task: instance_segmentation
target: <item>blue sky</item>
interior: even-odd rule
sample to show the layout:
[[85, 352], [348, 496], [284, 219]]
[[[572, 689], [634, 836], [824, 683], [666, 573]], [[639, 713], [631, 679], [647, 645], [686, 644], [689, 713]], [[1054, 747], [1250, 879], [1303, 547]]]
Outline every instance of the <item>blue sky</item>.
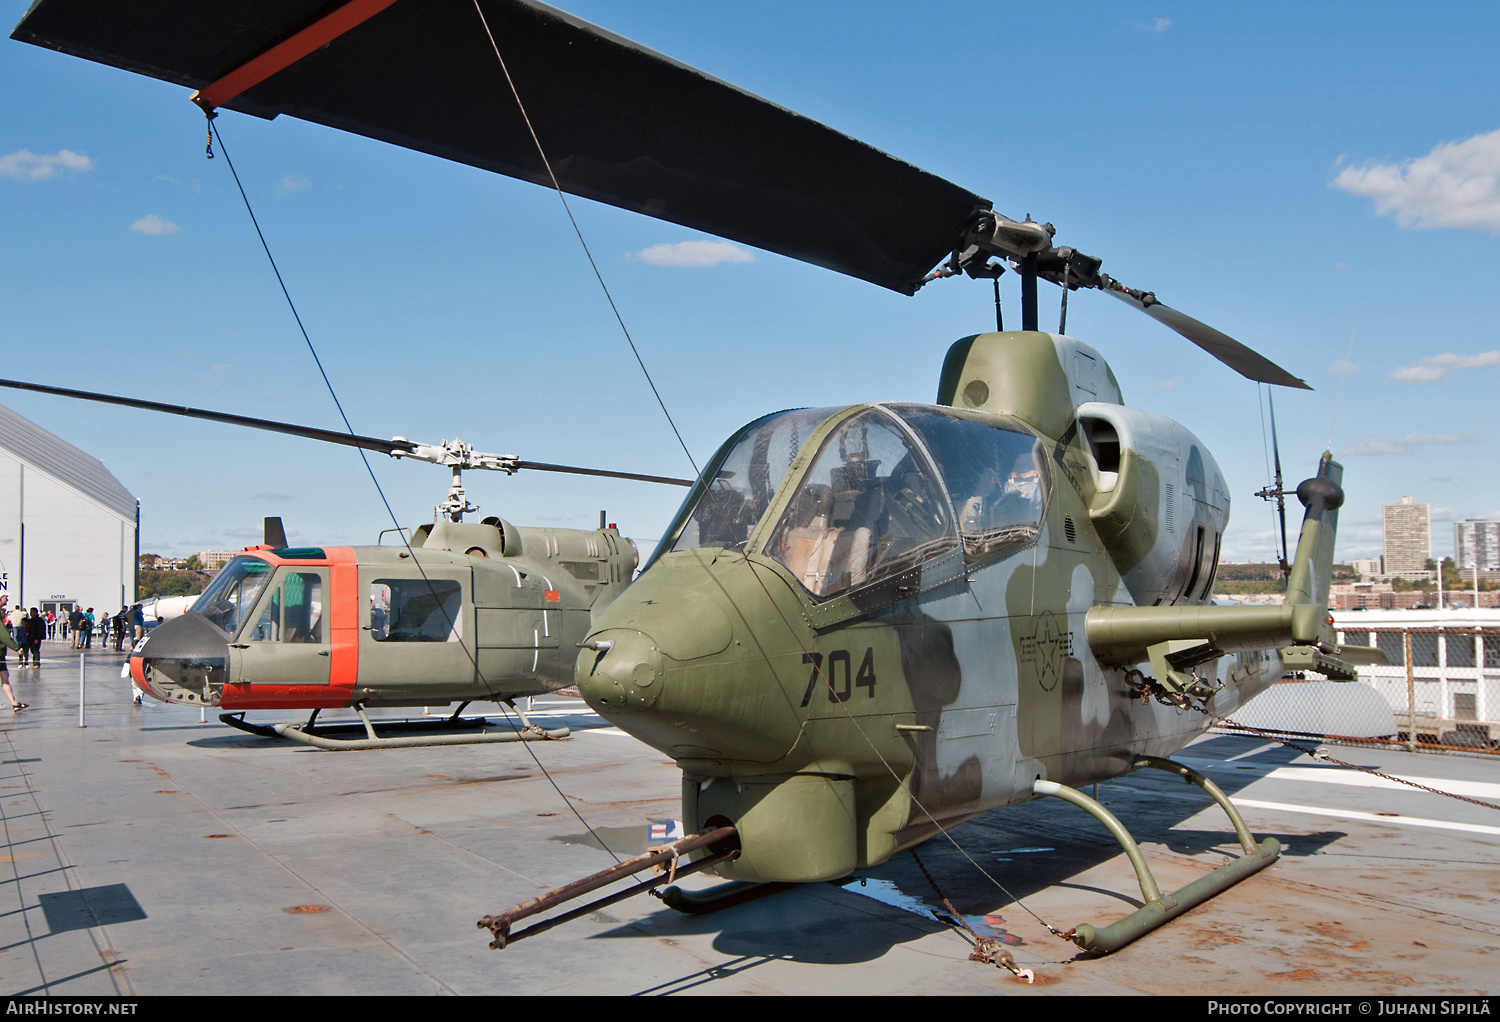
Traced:
[[[1493, 52], [1500, 14], [1497, 4], [1258, 4], [758, 3], [574, 0], [565, 9], [839, 129], [990, 198], [1007, 215], [1053, 221], [1061, 241], [1103, 258], [1106, 272], [1224, 330], [1309, 381], [1316, 391], [1276, 393], [1283, 460], [1292, 483], [1309, 473], [1328, 440], [1347, 468], [1339, 558], [1378, 555], [1380, 505], [1406, 496], [1432, 503], [1435, 550], [1451, 553], [1453, 519], [1500, 516], [1492, 399], [1500, 374], [1495, 280], [1500, 251], [1500, 91]], [[308, 330], [357, 432], [433, 441], [453, 437], [529, 459], [677, 475], [691, 473], [629, 352], [554, 195], [535, 187], [287, 118], [266, 122], [227, 112], [218, 123]], [[223, 159], [203, 159], [203, 117], [180, 88], [7, 40], [0, 41], [0, 326], [5, 376], [333, 427], [338, 418], [263, 256]], [[886, 399], [932, 400], [947, 345], [994, 322], [987, 284], [941, 281], [910, 298], [761, 252], [716, 261], [697, 233], [577, 199], [574, 212], [671, 412], [699, 460], [743, 422], [777, 408]], [[0, 400], [103, 460], [143, 502], [143, 549], [179, 553], [256, 541], [262, 515], [282, 514], [296, 542], [365, 543], [390, 524], [356, 453], [298, 440], [30, 395], [2, 394]], [[1110, 360], [1129, 402], [1173, 417], [1197, 433], [1220, 462], [1236, 503], [1224, 552], [1232, 560], [1271, 558], [1270, 510], [1251, 495], [1267, 478], [1257, 388], [1121, 303], [1087, 292], [1070, 300], [1068, 328]], [[634, 483], [470, 473], [470, 499], [516, 523], [592, 527], [601, 508], [646, 547], [660, 534], [681, 493]], [[429, 520], [448, 483], [442, 468], [380, 460], [373, 465], [403, 525]], [[1057, 289], [1043, 285], [1043, 326], [1055, 325]], [[14, 26], [27, 4], [0, 0], [0, 21]], [[1007, 310], [1018, 312], [1015, 277], [1005, 278]]]

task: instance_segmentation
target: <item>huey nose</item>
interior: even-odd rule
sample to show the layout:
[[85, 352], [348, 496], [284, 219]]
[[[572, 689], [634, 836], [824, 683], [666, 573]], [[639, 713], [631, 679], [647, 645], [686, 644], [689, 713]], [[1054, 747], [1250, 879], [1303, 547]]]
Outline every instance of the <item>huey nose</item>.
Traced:
[[131, 656], [131, 672], [136, 683], [145, 691], [161, 701], [218, 706], [227, 674], [227, 641], [224, 633], [199, 615], [189, 613], [155, 628]]

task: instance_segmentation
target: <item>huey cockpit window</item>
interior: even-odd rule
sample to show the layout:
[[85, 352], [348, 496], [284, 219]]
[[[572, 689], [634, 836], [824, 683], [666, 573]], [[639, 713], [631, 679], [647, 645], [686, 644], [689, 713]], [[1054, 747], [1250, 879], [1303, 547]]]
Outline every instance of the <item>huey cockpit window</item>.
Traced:
[[695, 486], [662, 546], [673, 551], [705, 547], [739, 550], [760, 520], [808, 435], [834, 411], [826, 408], [779, 412], [754, 421], [725, 443], [706, 468], [703, 477], [711, 481], [705, 493], [701, 485]]
[[426, 578], [402, 579], [375, 579], [370, 586], [370, 634], [376, 642], [457, 642], [461, 636], [462, 587], [458, 581]]
[[958, 545], [951, 511], [929, 463], [885, 413], [872, 409], [853, 416], [828, 436], [766, 546], [766, 553], [787, 567], [815, 598], [826, 598], [911, 567]]
[[230, 635], [235, 635], [244, 615], [248, 614], [273, 574], [273, 566], [258, 558], [239, 556], [228, 562], [194, 604], [193, 610]]
[[1050, 488], [1047, 459], [1039, 441], [1029, 433], [1004, 428], [932, 408], [917, 406], [892, 406], [920, 437], [936, 462], [953, 501], [966, 556], [971, 561], [1031, 543], [1039, 536]]
[[322, 579], [319, 573], [291, 571], [285, 576], [254, 626], [241, 638], [245, 641], [262, 641], [318, 644], [323, 642], [322, 611]]

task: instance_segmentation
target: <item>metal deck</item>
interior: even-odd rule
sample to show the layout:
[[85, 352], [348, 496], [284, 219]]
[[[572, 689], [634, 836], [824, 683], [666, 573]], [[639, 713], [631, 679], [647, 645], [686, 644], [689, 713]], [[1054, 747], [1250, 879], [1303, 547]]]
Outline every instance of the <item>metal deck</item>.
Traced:
[[[1080, 922], [1108, 923], [1140, 904], [1133, 873], [1121, 851], [1085, 813], [1050, 798], [988, 815], [955, 830], [956, 842], [1006, 888], [1002, 891], [944, 841], [928, 842], [920, 857], [956, 907], [1024, 940], [1012, 952], [1039, 976], [1034, 986], [967, 959], [968, 945], [950, 929], [885, 901], [938, 903], [909, 854], [871, 873], [860, 895], [831, 884], [808, 885], [704, 917], [681, 916], [652, 898], [634, 898], [496, 953], [474, 920], [612, 863], [519, 744], [337, 753], [247, 736], [185, 707], [133, 703], [116, 654], [94, 651], [87, 656], [87, 728], [78, 728], [78, 654], [55, 656], [39, 669], [11, 669], [12, 685], [31, 708], [13, 716], [0, 706], [0, 808], [8, 867], [0, 877], [0, 989], [9, 994], [634, 994], [647, 993], [934, 994], [1476, 994], [1500, 989], [1500, 812], [1331, 768], [1254, 738], [1210, 737], [1179, 754], [1234, 796], [1256, 836], [1274, 835], [1288, 847], [1278, 864], [1107, 959], [1088, 959], [1048, 933], [1027, 910], [1065, 930]], [[679, 774], [671, 762], [590, 714], [578, 699], [539, 700], [540, 723], [573, 727], [573, 739], [529, 745], [579, 812], [623, 855], [644, 850], [650, 822], [677, 816]], [[1100, 798], [1133, 830], [1164, 889], [1175, 889], [1238, 851], [1226, 819], [1198, 790], [1150, 770], [1100, 787]], [[1500, 804], [1500, 761], [1338, 748], [1336, 756]]]

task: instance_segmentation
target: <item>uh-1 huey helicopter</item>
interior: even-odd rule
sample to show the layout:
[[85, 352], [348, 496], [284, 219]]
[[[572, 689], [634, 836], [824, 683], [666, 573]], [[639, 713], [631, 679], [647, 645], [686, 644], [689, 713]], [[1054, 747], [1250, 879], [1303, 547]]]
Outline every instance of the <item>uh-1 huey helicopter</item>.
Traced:
[[[1052, 225], [998, 215], [988, 200], [785, 109], [534, 0], [477, 0], [472, 6], [407, 0], [268, 0], [227, 9], [175, 0], [146, 0], [123, 10], [96, 0], [40, 0], [13, 37], [189, 86], [202, 109], [300, 117], [598, 200], [808, 262], [908, 294], [941, 277], [1021, 277], [1021, 330], [976, 334], [949, 348], [933, 405], [899, 402], [777, 412], [744, 426], [708, 463], [639, 579], [596, 616], [580, 644], [574, 679], [590, 707], [681, 765], [684, 825], [695, 836], [482, 921], [498, 948], [557, 919], [512, 934], [513, 923], [629, 873], [671, 860], [670, 877], [705, 868], [748, 885], [823, 881], [883, 862], [977, 814], [1048, 794], [1074, 802], [1110, 826], [1136, 863], [1146, 907], [1107, 928], [1077, 927], [1070, 936], [1088, 951], [1109, 952], [1275, 860], [1279, 844], [1254, 841], [1230, 803], [1202, 776], [1166, 758], [1295, 666], [1350, 680], [1366, 654], [1337, 647], [1326, 609], [1343, 469], [1327, 454], [1297, 492], [1307, 509], [1283, 607], [1211, 606], [1209, 599], [1231, 500], [1215, 460], [1191, 431], [1163, 416], [1126, 406], [1112, 370], [1092, 346], [1039, 328], [1038, 279], [1070, 291], [1099, 289], [1159, 320], [1251, 380], [1305, 389], [1304, 382], [1227, 336], [1102, 273], [1100, 260], [1056, 243]], [[1141, 768], [1169, 769], [1205, 788], [1230, 814], [1245, 855], [1175, 894], [1161, 895], [1123, 826], [1079, 788]], [[743, 886], [720, 894], [667, 893], [668, 904], [696, 911], [744, 897]]]
[[[280, 518], [266, 518], [264, 540], [226, 563], [188, 609], [159, 625], [132, 648], [128, 671], [139, 689], [162, 702], [220, 708], [223, 722], [255, 734], [287, 738], [330, 750], [564, 738], [569, 730], [535, 726], [515, 701], [572, 685], [572, 650], [591, 627], [590, 619], [628, 585], [638, 565], [637, 545], [601, 516], [598, 530], [520, 527], [494, 516], [466, 523], [463, 515], [477, 513], [462, 484], [462, 470], [540, 471], [689, 486], [690, 480], [531, 461], [479, 451], [458, 439], [433, 445], [396, 437], [388, 440], [264, 419], [20, 381], [0, 380], [3, 387], [122, 406], [304, 437], [448, 467], [453, 481], [428, 524], [419, 525], [404, 543], [363, 547], [289, 547]], [[446, 705], [460, 703], [449, 717], [426, 721], [381, 721], [379, 735], [365, 709]], [[460, 716], [472, 701], [502, 702], [520, 717], [520, 728], [486, 730], [487, 720]], [[246, 710], [312, 710], [306, 724], [260, 724], [246, 720]], [[321, 709], [354, 708], [360, 724], [315, 726]]]

